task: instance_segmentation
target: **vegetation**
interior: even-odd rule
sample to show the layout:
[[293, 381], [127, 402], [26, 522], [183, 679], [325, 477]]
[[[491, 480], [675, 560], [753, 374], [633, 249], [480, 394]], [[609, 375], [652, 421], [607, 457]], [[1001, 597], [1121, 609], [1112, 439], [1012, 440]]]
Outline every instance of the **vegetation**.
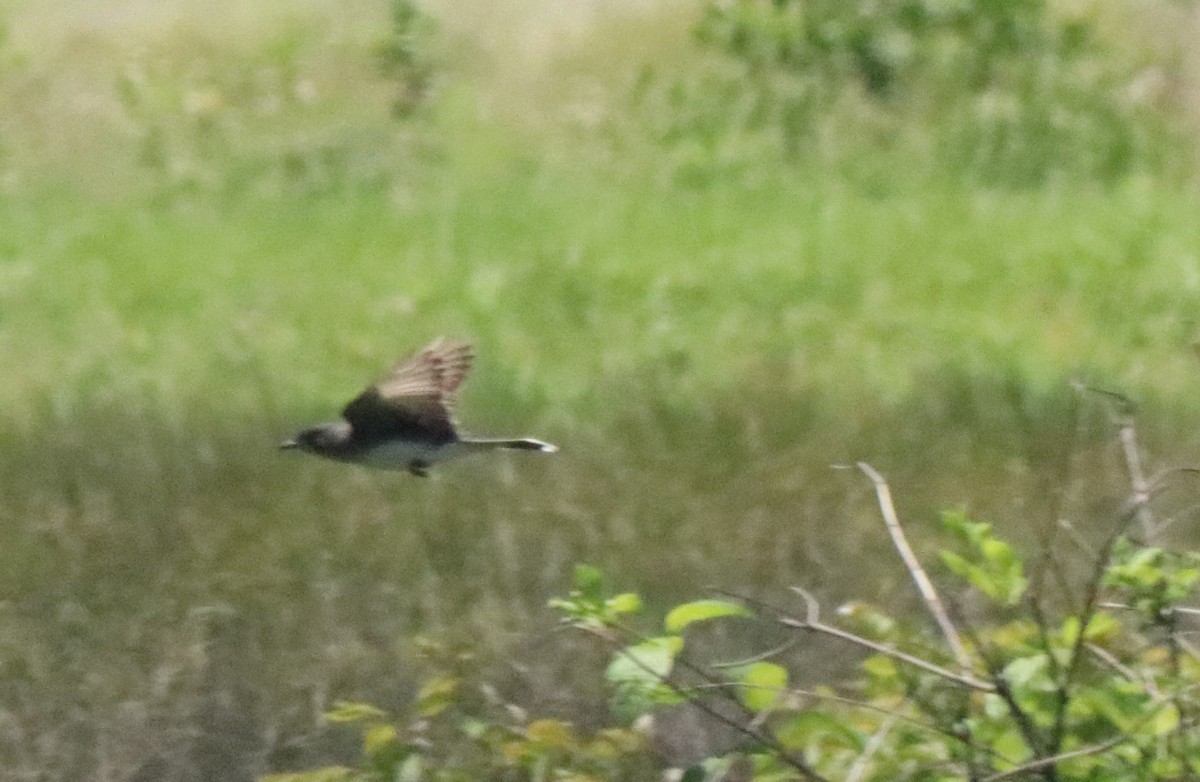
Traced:
[[[890, 478], [908, 519], [965, 501], [1007, 541], [1029, 540], [1046, 519], [1106, 519], [1127, 498], [1107, 419], [1071, 389], [1071, 380], [1122, 389], [1141, 402], [1142, 437], [1162, 464], [1190, 464], [1196, 451], [1197, 194], [1186, 141], [1188, 60], [1150, 25], [1186, 33], [1189, 8], [1154, 2], [1130, 27], [1106, 8], [1063, 62], [1052, 61], [1061, 7], [1025, 4], [1052, 75], [1084, 74], [1131, 90], [1150, 69], [1163, 86], [1131, 104], [1096, 103], [1044, 138], [1022, 124], [1036, 153], [1002, 177], [1003, 161], [948, 155], [978, 93], [919, 94], [928, 58], [898, 61], [894, 94], [874, 97], [840, 53], [828, 54], [829, 100], [797, 125], [781, 124], [789, 103], [762, 103], [797, 76], [794, 62], [750, 62], [716, 32], [765, 18], [749, 4], [641, 7], [591, 19], [481, 2], [469, 15], [398, 2], [161, 4], [135, 13], [103, 2], [59, 8], [17, 0], [0, 15], [0, 388], [0, 528], [0, 767], [20, 779], [231, 779], [359, 762], [360, 737], [321, 719], [338, 702], [376, 704], [359, 725], [403, 732], [423, 684], [448, 675], [490, 683], [494, 700], [464, 683], [431, 719], [423, 768], [491, 768], [516, 741], [529, 765], [613, 777], [659, 767], [639, 738], [604, 717], [604, 682], [578, 666], [610, 653], [560, 630], [545, 605], [585, 560], [643, 596], [650, 614], [692, 601], [710, 584], [775, 605], [802, 583], [826, 604], [891, 595], [908, 575], [889, 561], [869, 496], [845, 465], [866, 457]], [[441, 333], [475, 340], [480, 358], [459, 410], [468, 430], [535, 433], [563, 446], [557, 458], [452, 464], [426, 482], [279, 455], [273, 445], [299, 425], [328, 415], [398, 355]], [[789, 689], [847, 674], [844, 655], [810, 646], [787, 664]], [[770, 640], [768, 613], [745, 601], [763, 621], [715, 619], [694, 629]], [[460, 670], [414, 646], [418, 634], [455, 648], [469, 639], [474, 661]], [[488, 724], [460, 762], [443, 755], [465, 712]], [[1179, 515], [1170, 544], [1189, 541], [1190, 502], [1175, 488]], [[744, 95], [730, 95], [730, 77], [763, 70]], [[884, 41], [892, 5], [867, 27]], [[1087, 153], [1122, 137], [1129, 154]], [[1002, 84], [1024, 102], [1022, 71]], [[941, 546], [913, 529], [919, 554]], [[1059, 116], [1052, 102], [1021, 116]]]
[[851, 137], [859, 155], [864, 143], [913, 156], [944, 175], [1003, 185], [1026, 185], [1063, 177], [1108, 181], [1119, 179], [1159, 158], [1168, 142], [1152, 90], [1129, 91], [1138, 74], [1128, 58], [1113, 57], [1113, 45], [1100, 39], [1095, 11], [1059, 8], [1043, 0], [990, 1], [890, 0], [871, 4], [800, 0], [765, 3], [743, 0], [710, 5], [701, 29], [704, 40], [727, 52], [744, 67], [728, 88], [735, 99], [753, 106], [744, 114], [724, 112], [725, 117], [778, 128], [786, 151], [799, 155], [833, 130]]
[[[1136, 493], [1120, 519], [1103, 530], [1098, 549], [1067, 537], [1070, 528], [1046, 530], [1042, 549], [1030, 564], [988, 524], [973, 522], [959, 511], [942, 515], [949, 547], [938, 552], [945, 577], [952, 580], [955, 620], [904, 535], [884, 479], [865, 463], [859, 467], [874, 481], [889, 533], [941, 635], [862, 603], [841, 606], [837, 624], [822, 618], [817, 598], [797, 586], [798, 611], [750, 599], [693, 601], [670, 608], [657, 635], [642, 635], [627, 622], [643, 605], [635, 593], [609, 596], [599, 569], [580, 565], [569, 597], [550, 601], [570, 624], [613, 653], [604, 675], [611, 694], [611, 713], [626, 724], [583, 736], [563, 720], [531, 719], [519, 707], [496, 703], [495, 690], [479, 686], [500, 716], [485, 717], [463, 697], [464, 677], [444, 674], [428, 680], [417, 694], [408, 726], [365, 704], [341, 704], [326, 719], [362, 725], [365, 768], [338, 767], [267, 777], [270, 782], [497, 779], [645, 779], [653, 757], [669, 762], [658, 717], [689, 707], [732, 737], [707, 746], [724, 748], [680, 771], [683, 780], [977, 779], [1142, 780], [1185, 778], [1200, 769], [1200, 744], [1196, 739], [1200, 653], [1188, 639], [1197, 609], [1186, 605], [1200, 580], [1200, 555], [1133, 542], [1162, 530], [1150, 510], [1151, 493]], [[857, 676], [847, 685], [795, 686], [795, 673], [778, 661], [813, 636], [824, 636], [864, 653]], [[721, 635], [700, 632], [706, 624], [774, 623], [786, 629], [787, 641], [733, 660], [727, 647], [754, 634], [738, 626]], [[967, 620], [963, 588], [982, 600]], [[1132, 483], [1143, 485], [1138, 459], [1130, 458]], [[433, 726], [457, 728], [430, 741]]]

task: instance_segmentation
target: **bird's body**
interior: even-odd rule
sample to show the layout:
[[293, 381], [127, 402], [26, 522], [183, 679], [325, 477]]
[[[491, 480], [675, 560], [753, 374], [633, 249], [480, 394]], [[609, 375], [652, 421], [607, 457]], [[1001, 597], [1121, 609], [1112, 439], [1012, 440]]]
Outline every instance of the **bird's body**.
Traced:
[[530, 438], [477, 438], [460, 436], [454, 423], [452, 409], [456, 392], [469, 370], [473, 356], [469, 344], [438, 340], [395, 367], [388, 375], [362, 392], [344, 408], [341, 420], [320, 424], [301, 431], [293, 438], [281, 444], [281, 448], [297, 448], [326, 458], [385, 469], [404, 470], [423, 477], [431, 464], [468, 453], [499, 449], [557, 451], [554, 445]]

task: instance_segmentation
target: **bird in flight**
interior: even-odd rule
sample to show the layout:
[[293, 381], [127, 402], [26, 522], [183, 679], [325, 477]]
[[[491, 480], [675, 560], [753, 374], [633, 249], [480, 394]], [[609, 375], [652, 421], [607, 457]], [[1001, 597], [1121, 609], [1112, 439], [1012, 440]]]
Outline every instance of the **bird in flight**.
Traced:
[[394, 470], [406, 470], [414, 475], [426, 477], [431, 464], [466, 454], [502, 449], [556, 452], [557, 446], [531, 438], [485, 438], [462, 436], [457, 429], [452, 412], [457, 390], [470, 370], [473, 354], [470, 344], [439, 339], [402, 362], [380, 380], [367, 388], [344, 407], [341, 420], [319, 424], [303, 430], [279, 445], [283, 449], [296, 449], [334, 460]]

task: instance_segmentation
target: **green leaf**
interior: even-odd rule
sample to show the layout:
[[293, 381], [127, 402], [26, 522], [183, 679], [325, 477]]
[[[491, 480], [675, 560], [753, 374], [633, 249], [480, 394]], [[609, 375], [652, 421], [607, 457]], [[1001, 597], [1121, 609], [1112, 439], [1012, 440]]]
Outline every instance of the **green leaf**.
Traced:
[[864, 660], [861, 665], [864, 671], [870, 676], [877, 679], [891, 680], [897, 678], [899, 674], [899, 670], [895, 662], [892, 658], [882, 655], [872, 655]]
[[1059, 633], [1059, 645], [1065, 649], [1069, 649], [1074, 646], [1078, 639], [1080, 622], [1078, 616], [1068, 616], [1063, 622], [1062, 627]]
[[639, 595], [635, 593], [622, 593], [611, 598], [606, 601], [606, 607], [615, 615], [635, 613], [639, 613], [643, 607], [642, 601]]
[[[1002, 731], [991, 739], [990, 748], [1008, 761], [1015, 765], [1027, 761], [1033, 754], [1021, 733], [1016, 727]], [[1003, 706], [1003, 713], [1008, 714], [1008, 706]]]
[[1184, 768], [1181, 760], [1175, 757], [1167, 756], [1160, 756], [1152, 760], [1150, 764], [1150, 770], [1156, 779], [1170, 780], [1174, 780], [1182, 778]]
[[983, 713], [988, 717], [994, 720], [998, 720], [1006, 717], [1009, 713], [1009, 707], [1002, 697], [994, 693], [989, 693], [984, 696], [983, 703]]
[[979, 570], [976, 566], [961, 555], [948, 551], [939, 551], [939, 557], [943, 563], [950, 571], [964, 579], [970, 581], [974, 578], [974, 574]]
[[972, 522], [961, 509], [942, 512], [941, 519], [943, 527], [960, 538], [965, 542], [976, 544], [991, 531], [990, 525], [983, 523]]
[[755, 663], [730, 669], [730, 677], [739, 685], [738, 696], [746, 708], [756, 713], [766, 711], [773, 707], [787, 687], [788, 681], [788, 671], [778, 664], [760, 661]]
[[393, 725], [381, 724], [373, 727], [366, 731], [363, 738], [363, 750], [370, 757], [376, 758], [385, 753], [390, 753], [397, 747], [398, 739], [398, 731]]
[[1005, 605], [1015, 605], [1022, 597], [1027, 587], [1027, 581], [1024, 575], [1022, 560], [1008, 544], [998, 538], [990, 537], [990, 525], [972, 525], [968, 539], [974, 551], [971, 559], [951, 551], [940, 551], [939, 555], [944, 565], [988, 597]]
[[873, 697], [879, 698], [894, 697], [903, 694], [907, 689], [896, 663], [893, 659], [882, 655], [871, 655], [860, 664], [866, 676], [864, 683], [865, 691]]
[[1092, 687], [1081, 690], [1073, 695], [1070, 704], [1071, 716], [1086, 718], [1098, 717], [1110, 723], [1119, 732], [1144, 734], [1147, 729], [1146, 715], [1148, 707], [1148, 694], [1135, 682], [1119, 682], [1110, 680], [1101, 687]]
[[470, 739], [481, 740], [490, 732], [493, 726], [492, 723], [482, 719], [474, 718], [465, 718], [459, 724], [459, 729], [463, 735]]
[[663, 682], [672, 669], [675, 658], [684, 645], [681, 636], [662, 636], [623, 649], [616, 654], [606, 670], [606, 678], [615, 689], [613, 700], [613, 710], [624, 719], [631, 720], [648, 711], [655, 705], [681, 702], [683, 698], [678, 692]]
[[576, 564], [574, 571], [574, 586], [581, 596], [590, 600], [600, 601], [603, 597], [604, 581], [603, 573], [598, 567], [586, 564]]
[[385, 712], [370, 704], [361, 702], [339, 701], [334, 703], [334, 708], [323, 715], [326, 721], [333, 723], [348, 723], [385, 720], [388, 716]]
[[674, 608], [667, 614], [664, 624], [667, 632], [676, 633], [680, 632], [691, 623], [729, 616], [754, 617], [754, 613], [739, 604], [726, 601], [708, 599], [691, 602], [679, 605]]
[[841, 605], [837, 609], [837, 614], [839, 618], [850, 624], [852, 630], [875, 640], [889, 639], [897, 630], [897, 622], [891, 617], [881, 611], [873, 605], [860, 601], [851, 601]]
[[1177, 707], [1173, 704], [1168, 704], [1157, 712], [1152, 721], [1151, 725], [1154, 735], [1159, 736], [1163, 736], [1176, 730], [1180, 721], [1180, 715]]
[[658, 683], [670, 673], [675, 658], [683, 647], [683, 639], [677, 636], [663, 636], [650, 639], [628, 647], [618, 652], [606, 670], [606, 679], [613, 684], [633, 682]]
[[842, 745], [858, 753], [865, 749], [866, 741], [860, 732], [825, 713], [814, 711], [800, 713], [781, 721], [774, 730], [775, 737], [788, 749], [799, 752], [807, 752], [814, 744], [829, 742]]
[[421, 717], [432, 717], [441, 713], [456, 701], [458, 689], [460, 685], [460, 678], [450, 675], [446, 675], [433, 678], [423, 683], [417, 694], [417, 711]]
[[1008, 682], [1015, 688], [1027, 688], [1035, 684], [1049, 684], [1049, 679], [1045, 674], [1048, 668], [1049, 660], [1045, 654], [1038, 654], [1016, 659], [1004, 667], [1004, 675]]

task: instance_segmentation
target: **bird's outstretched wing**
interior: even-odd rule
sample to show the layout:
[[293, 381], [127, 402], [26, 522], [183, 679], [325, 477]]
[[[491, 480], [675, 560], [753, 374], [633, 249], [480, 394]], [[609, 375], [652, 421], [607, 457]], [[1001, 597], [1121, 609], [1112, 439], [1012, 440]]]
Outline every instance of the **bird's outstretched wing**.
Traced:
[[457, 390], [469, 371], [473, 357], [471, 346], [467, 343], [438, 339], [425, 348], [398, 364], [392, 371], [361, 393], [344, 408], [342, 415], [359, 432], [387, 432], [421, 439], [446, 440], [455, 438], [452, 410]]

